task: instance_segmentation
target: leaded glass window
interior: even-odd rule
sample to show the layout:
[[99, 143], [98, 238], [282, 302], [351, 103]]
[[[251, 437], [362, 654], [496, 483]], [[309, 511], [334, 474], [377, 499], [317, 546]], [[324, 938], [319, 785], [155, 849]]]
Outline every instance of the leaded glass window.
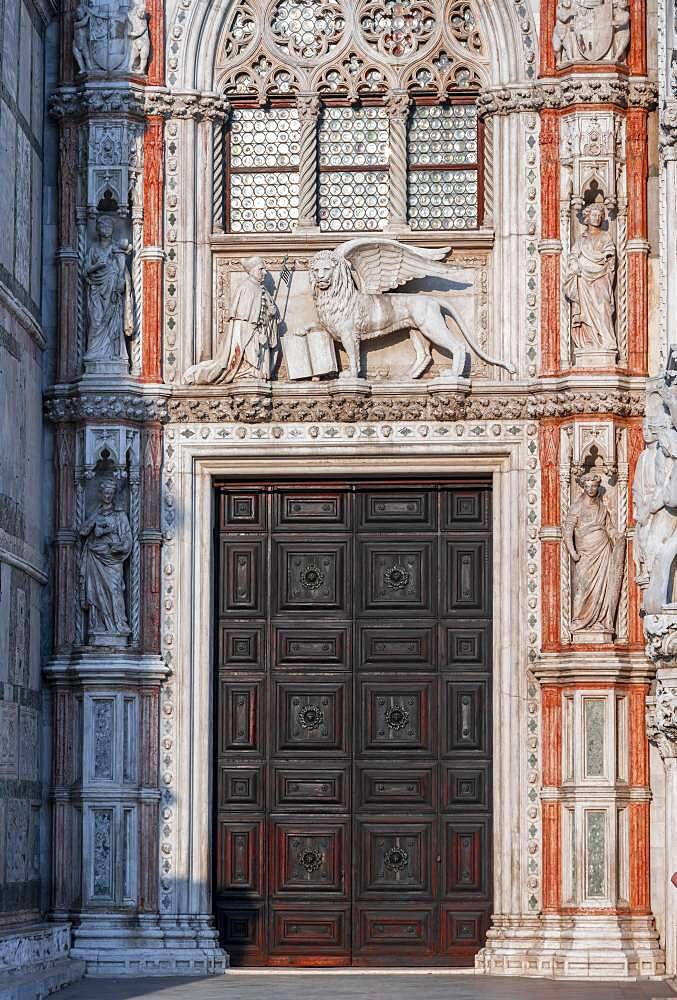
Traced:
[[291, 230], [298, 216], [299, 122], [296, 108], [235, 108], [232, 113], [230, 130], [229, 159], [228, 230], [234, 233], [282, 232]]
[[362, 106], [339, 105], [326, 107], [321, 117], [319, 129], [319, 169], [318, 212], [320, 229], [324, 231], [377, 231], [387, 228], [389, 193], [389, 123], [386, 109], [382, 106]]
[[477, 112], [474, 103], [451, 103], [447, 104], [423, 104], [415, 106], [411, 115], [408, 134], [408, 212], [410, 227], [415, 230], [452, 230], [476, 228], [479, 224], [480, 208], [479, 162], [480, 158]]

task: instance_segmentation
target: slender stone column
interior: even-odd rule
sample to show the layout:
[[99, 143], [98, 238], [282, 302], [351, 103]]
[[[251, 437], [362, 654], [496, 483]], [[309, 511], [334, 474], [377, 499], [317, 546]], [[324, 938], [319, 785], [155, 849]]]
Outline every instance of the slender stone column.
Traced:
[[299, 210], [297, 227], [299, 231], [317, 231], [317, 133], [320, 104], [318, 94], [299, 94], [297, 105], [300, 124], [299, 194]]
[[410, 102], [409, 93], [397, 90], [389, 94], [386, 105], [390, 122], [390, 185], [389, 208], [389, 231], [406, 232], [410, 231], [407, 219], [407, 122], [409, 114]]
[[145, 382], [161, 382], [162, 275], [164, 252], [162, 248], [162, 215], [164, 172], [163, 138], [164, 124], [161, 115], [148, 116], [144, 144], [144, 237], [143, 260], [143, 335], [141, 380]]

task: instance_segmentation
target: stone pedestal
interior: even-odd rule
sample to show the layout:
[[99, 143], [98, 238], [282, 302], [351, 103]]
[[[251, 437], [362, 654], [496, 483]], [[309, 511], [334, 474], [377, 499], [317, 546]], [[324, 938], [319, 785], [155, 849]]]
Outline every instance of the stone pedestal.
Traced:
[[614, 369], [617, 359], [617, 349], [598, 350], [576, 349], [574, 352], [574, 359], [575, 367], [586, 369]]

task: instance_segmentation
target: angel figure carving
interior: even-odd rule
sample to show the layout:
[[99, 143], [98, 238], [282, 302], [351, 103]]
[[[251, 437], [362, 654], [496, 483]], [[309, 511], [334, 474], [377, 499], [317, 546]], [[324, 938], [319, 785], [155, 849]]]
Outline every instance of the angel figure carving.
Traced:
[[333, 338], [342, 345], [348, 356], [349, 370], [342, 377], [360, 378], [360, 343], [407, 329], [415, 352], [415, 358], [408, 375], [418, 379], [432, 362], [431, 345], [447, 350], [453, 355], [451, 377], [463, 376], [468, 355], [463, 340], [447, 326], [444, 314], [448, 313], [458, 326], [469, 346], [484, 362], [501, 367], [514, 375], [515, 369], [508, 363], [488, 357], [471, 337], [451, 303], [422, 293], [383, 294], [417, 278], [440, 277], [453, 280], [454, 272], [443, 260], [451, 248], [429, 249], [412, 248], [395, 240], [368, 238], [351, 239], [334, 250], [318, 252], [311, 260], [309, 272], [314, 302], [320, 323]]

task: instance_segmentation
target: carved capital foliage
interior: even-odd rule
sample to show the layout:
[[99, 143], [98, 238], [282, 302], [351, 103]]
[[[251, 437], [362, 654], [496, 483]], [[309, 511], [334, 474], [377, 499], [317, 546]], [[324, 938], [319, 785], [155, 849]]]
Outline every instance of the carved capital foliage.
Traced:
[[146, 97], [146, 112], [150, 115], [160, 115], [168, 119], [189, 119], [215, 121], [228, 119], [232, 107], [229, 101], [217, 93], [207, 92], [171, 92], [164, 90], [151, 92]]
[[115, 89], [95, 84], [85, 84], [78, 86], [63, 86], [56, 89], [52, 94], [49, 101], [50, 114], [57, 119], [112, 113], [135, 116], [141, 118], [145, 113], [145, 99], [143, 90], [139, 87], [129, 84]]
[[[658, 677], [654, 697], [648, 700], [646, 720], [648, 740], [657, 748], [664, 759], [677, 756], [677, 686], [674, 679], [671, 683]], [[674, 625], [677, 629], [677, 620]]]
[[527, 391], [509, 396], [492, 394], [452, 392], [428, 393], [424, 391], [397, 395], [366, 395], [362, 393], [329, 393], [321, 396], [278, 394], [273, 390], [254, 394], [228, 389], [215, 395], [198, 391], [173, 395], [167, 402], [168, 419], [174, 422], [216, 422], [265, 423], [270, 421], [331, 422], [422, 420], [434, 419], [453, 422], [460, 420], [529, 420], [589, 413], [609, 414], [626, 417], [641, 415], [643, 407], [643, 393], [639, 391], [606, 390], [602, 391]]
[[559, 110], [570, 108], [573, 104], [613, 104], [621, 108], [636, 107], [651, 111], [657, 106], [658, 90], [656, 84], [648, 80], [627, 80], [584, 77], [544, 82], [534, 86], [489, 89], [480, 94], [477, 101], [480, 116], [504, 115], [548, 109]]

